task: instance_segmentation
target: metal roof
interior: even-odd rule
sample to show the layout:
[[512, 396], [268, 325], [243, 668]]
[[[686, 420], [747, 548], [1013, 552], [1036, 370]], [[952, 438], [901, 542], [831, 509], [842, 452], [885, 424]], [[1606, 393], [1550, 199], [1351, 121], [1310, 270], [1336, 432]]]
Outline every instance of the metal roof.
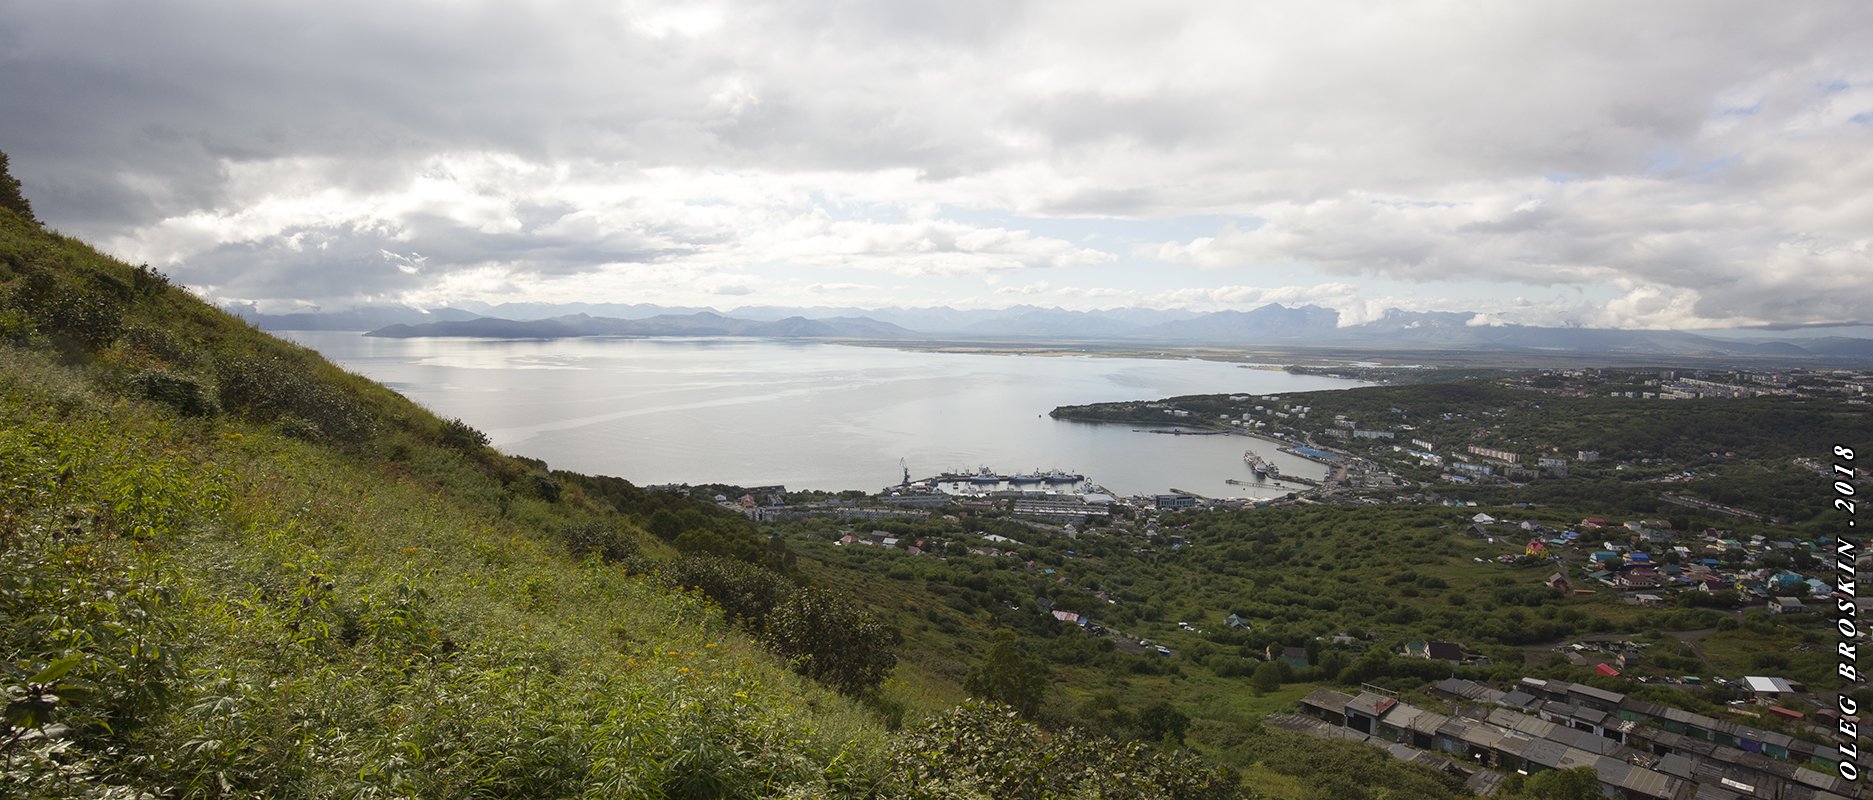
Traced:
[[1522, 748], [1519, 754], [1527, 761], [1547, 767], [1554, 768], [1560, 768], [1561, 764], [1566, 761], [1569, 748], [1557, 742], [1544, 739], [1534, 739], [1526, 746]]
[[1429, 735], [1435, 734], [1450, 718], [1442, 714], [1421, 710], [1419, 714], [1408, 723], [1409, 729], [1414, 732]]
[[1682, 778], [1690, 778], [1693, 774], [1693, 763], [1691, 759], [1680, 754], [1669, 754], [1660, 759], [1656, 766], [1658, 771]]
[[1628, 769], [1624, 777], [1616, 785], [1625, 790], [1656, 798], [1670, 798], [1675, 796], [1682, 781], [1662, 773], [1643, 768], [1627, 765]]
[[1538, 703], [1540, 699], [1533, 695], [1519, 689], [1509, 692], [1496, 701], [1499, 705], [1521, 709], [1527, 709]]
[[1330, 689], [1322, 688], [1314, 690], [1301, 700], [1302, 705], [1325, 709], [1343, 715], [1346, 705], [1355, 698], [1345, 693]]
[[1783, 693], [1792, 692], [1793, 688], [1786, 679], [1775, 677], [1751, 676], [1745, 676], [1741, 679], [1746, 690], [1753, 692], [1766, 692]]
[[1605, 704], [1616, 707], [1626, 698], [1624, 694], [1609, 691], [1582, 684], [1575, 684], [1568, 689], [1568, 694], [1582, 697]]
[[1383, 716], [1399, 703], [1396, 699], [1368, 692], [1362, 692], [1346, 704], [1346, 711], [1351, 712], [1359, 712], [1376, 718]]

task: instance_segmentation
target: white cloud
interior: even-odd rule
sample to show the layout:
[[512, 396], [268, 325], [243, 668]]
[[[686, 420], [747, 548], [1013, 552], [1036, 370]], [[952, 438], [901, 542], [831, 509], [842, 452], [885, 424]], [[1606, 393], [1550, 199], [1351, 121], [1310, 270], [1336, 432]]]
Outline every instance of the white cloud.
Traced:
[[[319, 4], [174, 2], [157, 6], [74, 0], [9, 6], [0, 27], [0, 134], [42, 217], [223, 296], [339, 304], [370, 298], [560, 297], [573, 279], [627, 301], [675, 297], [698, 286], [645, 283], [643, 275], [749, 275], [721, 286], [814, 296], [863, 272], [897, 276], [933, 302], [1096, 298], [1217, 305], [1278, 297], [1255, 282], [1354, 288], [1309, 297], [1363, 320], [1387, 305], [1448, 308], [1477, 301], [1400, 292], [1396, 285], [1500, 284], [1485, 314], [1631, 326], [1866, 320], [1873, 175], [1873, 16], [1852, 0], [1782, 7], [1736, 1], [1469, 5], [1450, 2], [1154, 5], [970, 0], [933, 7], [899, 4], [488, 2], [395, 7], [355, 0]], [[1144, 224], [1206, 215], [1244, 220], [1199, 237], [1180, 227], [1118, 254], [1090, 244], [1114, 239], [976, 219], [1107, 219]], [[1580, 287], [1614, 303], [1512, 302], [1531, 287]], [[385, 262], [382, 252], [424, 254], [421, 264]], [[983, 296], [982, 275], [1008, 276]]]

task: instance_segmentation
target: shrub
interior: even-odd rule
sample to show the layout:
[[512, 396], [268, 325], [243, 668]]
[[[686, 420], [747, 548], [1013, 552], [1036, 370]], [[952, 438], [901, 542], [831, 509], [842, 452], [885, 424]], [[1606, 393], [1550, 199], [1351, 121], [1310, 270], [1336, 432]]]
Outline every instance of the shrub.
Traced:
[[788, 660], [793, 670], [848, 694], [861, 694], [877, 687], [896, 664], [895, 648], [902, 636], [848, 598], [823, 589], [807, 587], [795, 591], [773, 609], [763, 630], [762, 640], [772, 650]]
[[692, 556], [664, 564], [661, 571], [666, 582], [673, 587], [697, 589], [719, 606], [730, 619], [757, 628], [761, 628], [767, 617], [779, 603], [784, 589], [781, 578], [771, 571], [736, 560], [710, 556]]
[[1140, 742], [1122, 743], [1070, 729], [1049, 733], [1023, 721], [1009, 707], [972, 702], [947, 710], [911, 736], [894, 759], [895, 777], [904, 796], [915, 798], [991, 797], [1001, 800], [1036, 800], [1061, 797], [1098, 797], [1110, 800], [1144, 800], [1149, 797], [1179, 800], [1229, 800], [1246, 797], [1237, 774], [1207, 765], [1185, 752], [1160, 752]]
[[105, 291], [97, 280], [92, 286], [82, 286], [71, 280], [61, 280], [49, 270], [35, 269], [29, 272], [16, 291], [13, 303], [32, 316], [39, 330], [49, 336], [57, 347], [69, 358], [105, 349], [119, 337], [123, 329], [123, 304], [121, 298]]
[[180, 415], [195, 417], [210, 415], [218, 410], [209, 392], [198, 382], [188, 377], [153, 371], [141, 373], [131, 378], [130, 386], [139, 395], [146, 399], [167, 405]]
[[457, 449], [470, 452], [477, 451], [487, 446], [490, 441], [488, 435], [457, 418], [451, 418], [443, 422], [440, 436], [442, 444]]
[[558, 534], [575, 556], [596, 555], [608, 563], [626, 562], [636, 558], [640, 552], [637, 542], [626, 533], [600, 522], [593, 521], [569, 526], [561, 529]]
[[327, 437], [343, 442], [360, 442], [371, 434], [375, 428], [364, 408], [341, 389], [307, 374], [308, 365], [290, 363], [279, 355], [228, 359], [219, 366], [219, 399], [223, 407], [263, 422], [280, 422], [284, 432], [316, 441]]

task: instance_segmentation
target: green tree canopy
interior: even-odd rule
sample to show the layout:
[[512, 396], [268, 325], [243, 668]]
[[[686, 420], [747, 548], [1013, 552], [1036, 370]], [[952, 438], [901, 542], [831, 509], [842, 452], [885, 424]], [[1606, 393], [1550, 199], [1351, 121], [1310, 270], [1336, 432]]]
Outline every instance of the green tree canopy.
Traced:
[[8, 158], [4, 152], [0, 152], [0, 207], [14, 212], [30, 220], [35, 218], [29, 202], [23, 194], [21, 183], [10, 174]]
[[896, 663], [895, 648], [902, 636], [845, 596], [812, 586], [796, 590], [773, 610], [761, 635], [771, 649], [789, 660], [795, 671], [849, 694], [860, 694], [871, 690], [884, 680]]
[[983, 661], [974, 668], [965, 680], [964, 689], [974, 696], [1003, 703], [1015, 709], [1025, 718], [1031, 719], [1039, 709], [1050, 678], [1047, 666], [1039, 659], [1030, 657], [1023, 651], [1016, 635], [1007, 629], [995, 631], [993, 642]]
[[1513, 800], [1601, 800], [1604, 796], [1597, 775], [1592, 767], [1579, 767], [1569, 769], [1544, 771], [1526, 778], [1519, 789], [1512, 796]]
[[1279, 690], [1282, 683], [1282, 671], [1279, 662], [1270, 661], [1261, 663], [1256, 669], [1252, 678], [1252, 685], [1257, 694], [1265, 694]]

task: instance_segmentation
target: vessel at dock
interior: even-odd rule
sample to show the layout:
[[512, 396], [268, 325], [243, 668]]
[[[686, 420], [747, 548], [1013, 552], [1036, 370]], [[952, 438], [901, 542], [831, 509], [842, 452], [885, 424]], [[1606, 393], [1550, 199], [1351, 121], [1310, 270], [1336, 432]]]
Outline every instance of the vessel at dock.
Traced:
[[1280, 473], [1278, 466], [1263, 459], [1251, 450], [1244, 452], [1243, 459], [1257, 478], [1264, 479], [1278, 477]]
[[920, 481], [907, 481], [886, 491], [894, 491], [918, 487], [931, 493], [977, 497], [1038, 496], [1055, 497], [1109, 495], [1110, 491], [1087, 481], [1084, 475], [1056, 469], [1015, 474], [998, 472], [984, 466], [973, 471], [948, 471]]

